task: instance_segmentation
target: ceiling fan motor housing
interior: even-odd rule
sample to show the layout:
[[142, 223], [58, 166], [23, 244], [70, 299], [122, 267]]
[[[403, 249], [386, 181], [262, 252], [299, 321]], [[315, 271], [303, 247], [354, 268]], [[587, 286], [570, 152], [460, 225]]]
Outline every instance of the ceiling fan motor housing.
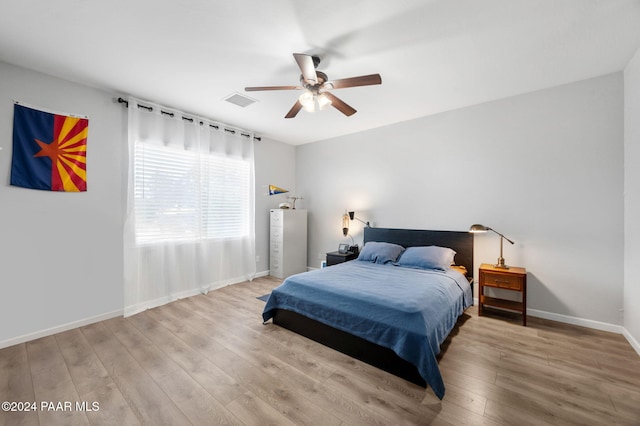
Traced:
[[314, 92], [318, 92], [321, 87], [322, 87], [324, 83], [328, 81], [328, 76], [324, 73], [320, 71], [316, 71], [317, 83], [315, 84], [310, 84], [306, 82], [304, 76], [300, 74], [300, 82], [303, 87], [308, 90]]

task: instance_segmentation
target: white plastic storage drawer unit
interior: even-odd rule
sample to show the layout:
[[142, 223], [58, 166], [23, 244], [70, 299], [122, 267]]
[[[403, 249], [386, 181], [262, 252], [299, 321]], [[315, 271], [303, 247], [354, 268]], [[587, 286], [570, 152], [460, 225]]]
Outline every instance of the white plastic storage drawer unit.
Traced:
[[270, 209], [270, 275], [279, 278], [285, 278], [296, 273], [305, 272], [307, 268], [307, 211], [296, 209]]

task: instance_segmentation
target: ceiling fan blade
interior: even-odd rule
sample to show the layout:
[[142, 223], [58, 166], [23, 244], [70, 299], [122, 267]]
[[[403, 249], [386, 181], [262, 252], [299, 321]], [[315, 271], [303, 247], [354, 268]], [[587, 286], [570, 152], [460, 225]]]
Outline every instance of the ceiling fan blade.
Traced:
[[324, 95], [328, 97], [331, 100], [333, 108], [334, 107], [347, 116], [350, 116], [357, 112], [356, 110], [334, 95], [329, 92], [323, 92]]
[[303, 107], [303, 106], [298, 100], [291, 109], [285, 116], [285, 118], [294, 118]]
[[244, 91], [260, 91], [279, 90], [300, 90], [303, 88], [300, 86], [260, 86], [256, 87], [245, 87]]
[[313, 85], [317, 84], [317, 77], [315, 69], [315, 65], [312, 56], [304, 54], [300, 54], [294, 53], [293, 55], [301, 71], [303, 77], [305, 81], [309, 84]]
[[372, 85], [382, 84], [381, 77], [379, 74], [372, 74], [368, 75], [348, 78], [329, 81], [325, 86], [329, 86], [332, 88], [336, 89], [352, 87]]

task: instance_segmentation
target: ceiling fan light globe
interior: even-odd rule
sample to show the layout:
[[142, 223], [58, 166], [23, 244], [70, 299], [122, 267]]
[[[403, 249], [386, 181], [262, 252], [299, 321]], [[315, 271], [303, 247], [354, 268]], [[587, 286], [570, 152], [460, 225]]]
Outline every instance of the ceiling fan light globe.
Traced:
[[330, 106], [332, 103], [330, 99], [325, 95], [323, 94], [319, 94], [316, 98], [319, 110], [323, 110]]
[[302, 105], [305, 110], [309, 112], [313, 112], [315, 108], [314, 101], [314, 96], [311, 92], [307, 91], [306, 91], [299, 97], [299, 101]]
[[300, 103], [306, 111], [310, 112], [314, 112], [326, 109], [326, 108], [332, 104], [331, 100], [327, 96], [323, 94], [314, 93], [310, 91], [307, 91], [298, 98]]

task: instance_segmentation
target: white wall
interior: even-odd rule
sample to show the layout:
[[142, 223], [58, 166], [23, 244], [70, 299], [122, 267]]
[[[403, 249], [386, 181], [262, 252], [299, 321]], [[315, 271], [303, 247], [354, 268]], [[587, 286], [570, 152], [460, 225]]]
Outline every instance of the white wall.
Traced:
[[[0, 62], [0, 148], [0, 259], [0, 348], [105, 318], [121, 315], [124, 303], [123, 273], [123, 230], [126, 194], [126, 109], [115, 101], [118, 95], [77, 84]], [[56, 111], [89, 115], [88, 157], [87, 161], [88, 191], [84, 193], [59, 193], [31, 190], [10, 186], [13, 116], [13, 100]], [[295, 147], [263, 138], [255, 147], [256, 201], [256, 252], [260, 259], [257, 265], [257, 272], [268, 272], [269, 231], [268, 211], [286, 200], [288, 194], [268, 197], [266, 185], [273, 184], [295, 191]]]
[[[256, 241], [259, 273], [268, 271], [268, 210], [285, 201], [288, 194], [268, 197], [266, 186], [273, 183], [305, 198], [297, 206], [309, 209], [309, 266], [317, 267], [325, 252], [335, 250], [339, 242], [346, 242], [341, 233], [341, 214], [348, 208], [378, 226], [462, 230], [477, 222], [494, 227], [516, 241], [516, 246], [505, 246], [506, 262], [529, 269], [529, 308], [611, 324], [621, 324], [623, 280], [623, 145], [626, 152], [626, 234], [625, 327], [637, 341], [640, 336], [640, 312], [631, 308], [640, 304], [640, 292], [632, 268], [640, 257], [640, 232], [633, 218], [638, 216], [640, 176], [633, 166], [640, 156], [640, 130], [638, 124], [640, 57], [637, 53], [624, 74], [627, 123], [623, 140], [623, 77], [616, 74], [295, 148], [266, 138], [256, 144]], [[0, 302], [0, 347], [59, 329], [122, 313], [123, 303], [122, 231], [124, 211], [125, 109], [114, 101], [115, 95], [0, 62], [0, 236], [0, 279], [3, 292]], [[14, 99], [47, 109], [89, 115], [88, 192], [78, 194], [35, 191], [9, 186]], [[496, 261], [499, 239], [487, 234], [476, 238], [476, 263]], [[361, 224], [352, 222], [352, 234], [361, 242]]]
[[[256, 266], [257, 275], [267, 275], [269, 271], [269, 209], [278, 208], [279, 204], [285, 202], [290, 202], [287, 197], [295, 194], [295, 146], [263, 138], [260, 142], [256, 142], [254, 146], [255, 151], [256, 201], [255, 205], [256, 235], [256, 255], [259, 259]], [[268, 196], [268, 188], [270, 184], [289, 190], [289, 193]], [[296, 201], [296, 207], [305, 208], [304, 200]]]
[[625, 95], [625, 135], [625, 245], [624, 292], [624, 326], [626, 330], [625, 334], [640, 354], [640, 285], [638, 280], [637, 267], [640, 263], [640, 203], [640, 50], [638, 50], [624, 71]]
[[[480, 223], [494, 228], [516, 241], [516, 246], [505, 245], [506, 263], [528, 268], [528, 307], [533, 314], [544, 316], [549, 313], [590, 321], [605, 328], [622, 324], [623, 274], [623, 80], [621, 72], [611, 75], [449, 112], [299, 147], [296, 152], [296, 187], [306, 199], [309, 210], [309, 266], [316, 266], [326, 251], [335, 250], [339, 242], [346, 242], [341, 233], [341, 216], [345, 209], [355, 210], [358, 216], [382, 227], [458, 230], [467, 230], [472, 223]], [[494, 263], [498, 257], [499, 239], [495, 234], [476, 235], [476, 267], [483, 262]], [[361, 243], [362, 225], [352, 221], [352, 231]]]
[[[35, 336], [47, 329], [93, 318], [119, 314], [123, 305], [123, 265], [122, 232], [124, 204], [123, 189], [122, 108], [106, 93], [0, 62], [0, 145], [3, 149], [0, 153], [0, 274], [2, 293], [0, 297], [0, 347], [7, 346], [20, 336]], [[9, 186], [12, 148], [13, 100], [52, 110], [89, 116], [89, 128], [87, 162], [87, 193], [63, 193], [32, 190]]]

